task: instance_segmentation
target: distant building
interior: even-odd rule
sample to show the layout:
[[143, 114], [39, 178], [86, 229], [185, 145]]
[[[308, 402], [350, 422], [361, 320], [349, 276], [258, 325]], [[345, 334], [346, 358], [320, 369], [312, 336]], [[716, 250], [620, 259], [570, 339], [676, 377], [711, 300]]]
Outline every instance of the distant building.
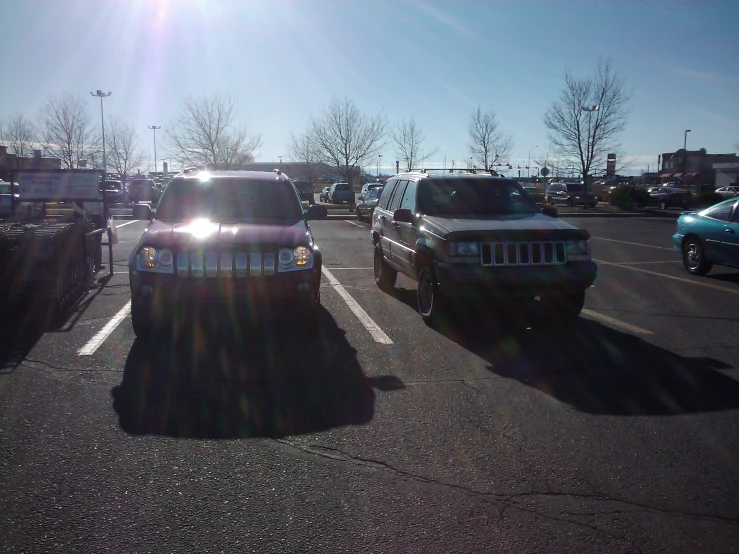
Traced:
[[[56, 158], [44, 158], [41, 154], [41, 150], [34, 150], [34, 156], [29, 158], [23, 157], [19, 157], [15, 154], [8, 153], [7, 146], [0, 146], [0, 179], [6, 181], [11, 181], [11, 174], [20, 171], [32, 169], [43, 170], [57, 170], [61, 169], [61, 160]], [[13, 177], [16, 182], [18, 177]]]
[[726, 154], [708, 154], [705, 149], [694, 151], [687, 151], [680, 149], [673, 153], [663, 153], [661, 157], [660, 182], [678, 182], [690, 187], [713, 187], [716, 182], [716, 170], [713, 164], [727, 164], [739, 162], [736, 153]]
[[713, 169], [716, 171], [715, 187], [719, 188], [739, 183], [739, 161], [732, 163], [718, 163], [713, 165]]

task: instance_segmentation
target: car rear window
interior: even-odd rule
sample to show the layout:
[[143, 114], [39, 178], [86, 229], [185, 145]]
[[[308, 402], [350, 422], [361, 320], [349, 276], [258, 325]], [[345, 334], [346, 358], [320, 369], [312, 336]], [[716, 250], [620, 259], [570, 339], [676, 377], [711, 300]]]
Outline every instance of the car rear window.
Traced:
[[345, 191], [350, 191], [351, 189], [349, 184], [337, 184], [335, 190], [338, 191], [342, 191], [347, 192]]
[[272, 181], [229, 179], [216, 179], [206, 183], [195, 180], [175, 179], [167, 187], [160, 202], [156, 218], [176, 221], [202, 217], [218, 221], [263, 219], [286, 221], [294, 221], [302, 218], [302, 208], [292, 184], [288, 181]]

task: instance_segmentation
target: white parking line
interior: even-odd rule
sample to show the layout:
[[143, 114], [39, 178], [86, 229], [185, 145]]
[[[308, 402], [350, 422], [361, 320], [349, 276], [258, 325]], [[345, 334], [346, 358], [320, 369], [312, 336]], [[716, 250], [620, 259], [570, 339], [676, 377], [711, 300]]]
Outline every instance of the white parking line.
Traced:
[[364, 268], [344, 267], [330, 267], [331, 270], [372, 270], [375, 268], [370, 267]]
[[696, 280], [689, 279], [644, 269], [618, 263], [608, 262], [600, 260], [594, 259], [595, 262], [602, 265], [612, 266], [662, 277], [690, 284], [703, 287], [730, 293], [739, 294], [739, 289], [732, 289]]
[[321, 271], [327, 278], [331, 284], [347, 305], [371, 335], [375, 341], [381, 344], [393, 344], [393, 342], [371, 318], [361, 307], [345, 289], [330, 271], [324, 266]]
[[120, 228], [124, 226], [129, 225], [133, 223], [135, 223], [139, 220], [134, 220], [124, 223], [120, 224], [116, 223], [116, 228]]
[[363, 228], [365, 227], [361, 225], [349, 220], [344, 220], [348, 223], [361, 228]]
[[633, 245], [651, 248], [665, 250], [674, 251], [674, 249], [672, 248], [663, 247], [632, 242], [618, 240], [592, 236], [589, 238], [600, 240], [624, 244]]
[[115, 329], [120, 323], [129, 313], [131, 309], [130, 299], [119, 312], [86, 344], [78, 351], [78, 355], [83, 356], [88, 356], [94, 354], [95, 352]]
[[653, 332], [608, 316], [592, 310], [583, 308], [582, 310], [582, 314], [596, 320], [618, 327], [636, 334], [648, 335], [652, 335]]

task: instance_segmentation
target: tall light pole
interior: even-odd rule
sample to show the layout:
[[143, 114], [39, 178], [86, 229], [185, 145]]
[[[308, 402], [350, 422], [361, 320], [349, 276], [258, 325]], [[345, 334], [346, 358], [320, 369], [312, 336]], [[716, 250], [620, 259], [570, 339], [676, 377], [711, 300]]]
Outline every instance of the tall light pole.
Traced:
[[162, 127], [160, 126], [148, 126], [149, 130], [153, 130], [154, 138], [154, 157], [155, 159], [154, 170], [155, 176], [157, 173], [157, 163], [156, 142], [156, 131]]
[[376, 176], [379, 177], [379, 171], [381, 164], [381, 160], [383, 156], [382, 154], [378, 154], [378, 162]]
[[96, 96], [100, 98], [101, 112], [102, 137], [103, 149], [103, 180], [105, 180], [105, 175], [107, 172], [107, 165], [105, 145], [104, 123], [103, 104], [103, 98], [110, 96], [113, 92], [104, 93], [99, 89], [94, 93], [90, 92], [91, 96]]
[[534, 149], [539, 147], [538, 145], [533, 147], [532, 147], [529, 152], [529, 155], [527, 169], [527, 177], [530, 181], [530, 167], [531, 153], [533, 150]]
[[279, 160], [279, 169], [282, 170], [282, 156], [280, 155], [278, 156]]
[[682, 178], [683, 188], [685, 188], [686, 167], [687, 157], [687, 151], [686, 147], [687, 145], [687, 133], [692, 131], [689, 129], [684, 131], [683, 166]]

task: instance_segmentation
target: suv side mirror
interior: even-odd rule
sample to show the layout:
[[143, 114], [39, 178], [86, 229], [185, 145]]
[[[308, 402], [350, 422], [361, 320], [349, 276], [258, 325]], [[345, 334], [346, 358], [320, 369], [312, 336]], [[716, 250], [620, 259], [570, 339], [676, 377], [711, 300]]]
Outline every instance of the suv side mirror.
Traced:
[[547, 216], [554, 218], [558, 218], [558, 211], [556, 207], [552, 206], [543, 206], [541, 209], [541, 213]]
[[132, 215], [134, 220], [143, 220], [150, 221], [152, 218], [152, 211], [150, 205], [146, 204], [135, 204], [133, 207], [133, 213]]
[[327, 219], [328, 213], [326, 206], [314, 204], [309, 206], [308, 210], [305, 217], [306, 221], [314, 220]]
[[400, 208], [402, 209], [397, 209], [394, 213], [393, 217], [395, 222], [409, 223], [413, 223], [413, 215], [411, 211], [412, 210]]

